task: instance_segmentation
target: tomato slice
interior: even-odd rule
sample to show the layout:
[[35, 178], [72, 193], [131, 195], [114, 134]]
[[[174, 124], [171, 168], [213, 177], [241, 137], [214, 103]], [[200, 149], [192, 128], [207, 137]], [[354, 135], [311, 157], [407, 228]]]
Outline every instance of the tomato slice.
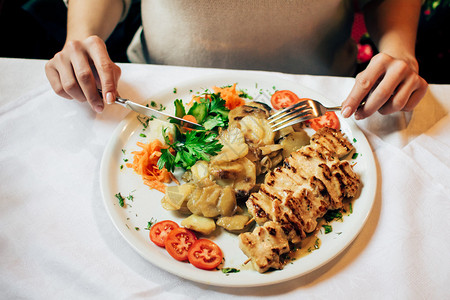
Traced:
[[271, 100], [272, 107], [277, 110], [290, 106], [300, 101], [300, 99], [294, 92], [287, 90], [279, 90], [281, 91], [277, 91], [272, 95]]
[[167, 238], [167, 237], [171, 231], [179, 227], [178, 224], [173, 221], [167, 220], [163, 221], [161, 221], [157, 223], [152, 226], [149, 233], [150, 239], [152, 242], [161, 247], [165, 247], [165, 242]]
[[223, 260], [223, 254], [219, 246], [210, 240], [206, 239], [198, 239], [193, 245], [190, 249], [188, 253], [188, 258], [190, 263], [196, 267], [201, 269], [208, 270], [216, 268]]
[[177, 260], [184, 261], [188, 260], [188, 252], [189, 250], [197, 239], [197, 238], [193, 232], [185, 228], [180, 227], [171, 231], [167, 237], [165, 244], [165, 248], [170, 255]]
[[335, 112], [329, 111], [322, 116], [308, 121], [311, 127], [312, 128], [317, 131], [321, 128], [326, 127], [332, 128], [338, 130], [340, 129], [340, 123], [338, 118]]

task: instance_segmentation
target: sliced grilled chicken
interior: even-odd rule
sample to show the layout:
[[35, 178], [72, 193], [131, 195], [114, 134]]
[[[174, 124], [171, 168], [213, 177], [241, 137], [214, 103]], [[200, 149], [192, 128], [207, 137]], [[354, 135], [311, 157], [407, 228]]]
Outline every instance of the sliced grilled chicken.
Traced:
[[324, 127], [315, 133], [311, 138], [311, 144], [315, 146], [321, 146], [325, 148], [332, 153], [333, 153], [339, 158], [345, 157], [348, 154], [354, 149], [353, 145], [347, 140], [341, 131], [335, 130], [330, 128]]
[[265, 222], [264, 226], [257, 227], [252, 233], [247, 232], [239, 235], [239, 247], [247, 256], [252, 258], [252, 264], [257, 271], [261, 273], [265, 272], [271, 268], [280, 269], [284, 267], [284, 262], [281, 258], [281, 255], [289, 252], [290, 248], [287, 236], [280, 225], [277, 222]]
[[[356, 196], [360, 185], [360, 180], [347, 161], [340, 161], [335, 157], [343, 157], [353, 150], [353, 146], [345, 138], [342, 133], [326, 128], [313, 135], [311, 145], [305, 146], [296, 151], [286, 158], [282, 166], [275, 169], [266, 175], [265, 180], [258, 192], [251, 194], [246, 203], [249, 211], [260, 226], [256, 228], [253, 233], [248, 233], [240, 238], [241, 249], [250, 258], [258, 271], [263, 272], [269, 267], [276, 268], [282, 267], [281, 260], [272, 249], [283, 249], [286, 241], [294, 244], [299, 242], [316, 229], [318, 219], [322, 217], [328, 210], [342, 208], [344, 199]], [[274, 228], [276, 224], [284, 229], [284, 236], [274, 230], [274, 238], [266, 237], [266, 224], [270, 224], [268, 228]], [[267, 253], [261, 253], [264, 249]], [[265, 238], [260, 238], [261, 234]]]

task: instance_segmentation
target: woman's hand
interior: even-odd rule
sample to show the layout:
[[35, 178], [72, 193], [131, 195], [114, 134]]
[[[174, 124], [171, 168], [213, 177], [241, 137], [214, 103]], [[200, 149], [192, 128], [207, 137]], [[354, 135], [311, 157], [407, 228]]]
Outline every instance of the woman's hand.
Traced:
[[[417, 61], [413, 59], [408, 60], [396, 59], [384, 53], [381, 53], [373, 57], [366, 69], [357, 75], [355, 83], [349, 95], [342, 105], [342, 115], [347, 118], [355, 112], [355, 120], [363, 119], [378, 111], [382, 114], [389, 114], [400, 111], [412, 111], [426, 93], [427, 87], [426, 81], [418, 75], [418, 68]], [[358, 109], [359, 104], [367, 97], [366, 103]]]
[[[55, 55], [45, 66], [46, 75], [54, 91], [60, 96], [69, 99], [75, 99], [81, 102], [88, 102], [94, 111], [99, 112], [103, 111], [104, 105], [103, 98], [109, 103], [113, 103], [117, 93], [117, 85], [121, 72], [120, 68], [112, 62], [108, 54], [104, 41], [99, 36], [91, 36], [81, 41], [68, 41], [62, 50]], [[101, 96], [98, 91], [98, 87], [102, 89], [103, 95]]]

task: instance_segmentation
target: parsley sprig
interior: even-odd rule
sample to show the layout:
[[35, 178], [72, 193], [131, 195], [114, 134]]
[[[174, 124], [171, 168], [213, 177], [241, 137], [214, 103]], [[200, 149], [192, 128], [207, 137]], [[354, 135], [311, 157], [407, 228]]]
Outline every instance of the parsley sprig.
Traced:
[[[171, 172], [173, 172], [177, 166], [188, 170], [199, 160], [209, 161], [211, 156], [215, 155], [221, 150], [223, 146], [217, 138], [219, 129], [228, 127], [228, 117], [229, 109], [225, 107], [226, 101], [220, 97], [220, 93], [213, 93], [205, 92], [202, 97], [199, 97], [188, 110], [184, 106], [182, 100], [178, 99], [174, 101], [175, 113], [177, 117], [182, 118], [186, 115], [190, 115], [194, 116], [198, 123], [204, 127], [204, 130], [197, 130], [187, 131], [177, 127], [175, 137], [173, 143], [163, 128], [163, 136], [168, 147], [167, 149], [161, 149], [161, 155], [157, 163], [159, 169], [165, 168]], [[177, 124], [176, 120], [170, 121]]]
[[[172, 173], [176, 167], [181, 167], [185, 169], [189, 169], [199, 160], [209, 161], [211, 156], [216, 155], [221, 150], [223, 146], [217, 138], [217, 134], [213, 132], [193, 131], [189, 131], [182, 135], [179, 139], [172, 143], [171, 143], [169, 138], [166, 134], [164, 128], [163, 133], [166, 144], [170, 147], [167, 149], [161, 149], [161, 155], [157, 163], [158, 168], [162, 169], [164, 167]], [[175, 151], [175, 155], [171, 153]]]

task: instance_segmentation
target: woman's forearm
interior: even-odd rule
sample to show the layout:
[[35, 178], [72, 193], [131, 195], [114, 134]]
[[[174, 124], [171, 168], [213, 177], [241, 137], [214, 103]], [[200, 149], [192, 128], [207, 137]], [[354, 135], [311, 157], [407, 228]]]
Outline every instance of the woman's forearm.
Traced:
[[82, 40], [92, 35], [96, 35], [105, 40], [108, 38], [120, 20], [121, 17], [124, 10], [124, 5], [122, 0], [70, 0], [68, 4], [67, 33], [67, 41], [76, 40]]
[[420, 14], [421, 0], [385, 0], [383, 1], [375, 1], [368, 4], [365, 8], [365, 16], [367, 28], [372, 39], [377, 46], [378, 50], [393, 57], [405, 60], [416, 65], [415, 56], [415, 48], [417, 29]]

